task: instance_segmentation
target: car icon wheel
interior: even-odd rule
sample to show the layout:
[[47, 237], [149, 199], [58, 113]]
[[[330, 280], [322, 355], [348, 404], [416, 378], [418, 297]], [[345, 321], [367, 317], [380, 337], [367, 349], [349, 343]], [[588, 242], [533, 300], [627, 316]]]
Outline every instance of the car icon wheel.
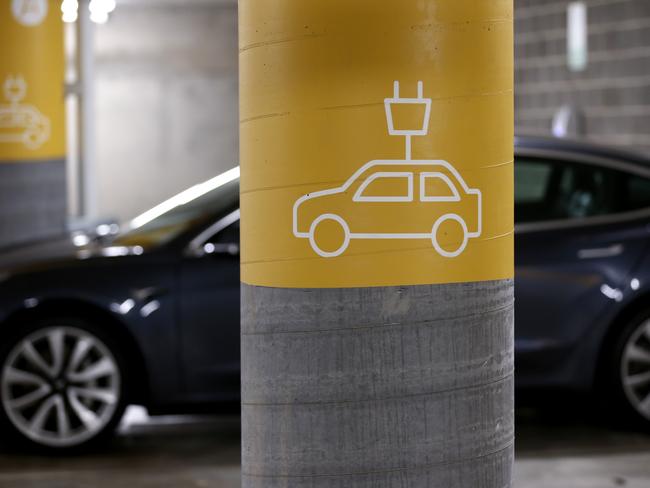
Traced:
[[[432, 241], [434, 249], [443, 257], [451, 258], [456, 257], [463, 252], [468, 242], [468, 230], [465, 221], [459, 216], [455, 214], [447, 214], [440, 217], [433, 226], [432, 231]], [[441, 225], [448, 221], [455, 221], [461, 226], [463, 234], [463, 239], [459, 247], [452, 251], [445, 250], [440, 246], [439, 229]]]
[[[340, 216], [333, 214], [323, 214], [316, 218], [311, 224], [309, 232], [309, 241], [314, 251], [319, 255], [327, 258], [339, 256], [347, 249], [350, 239], [350, 231], [348, 225]], [[334, 221], [340, 226], [343, 231], [344, 235], [343, 241], [337, 249], [333, 251], [326, 251], [317, 243], [316, 234], [317, 227], [324, 222], [329, 220]]]

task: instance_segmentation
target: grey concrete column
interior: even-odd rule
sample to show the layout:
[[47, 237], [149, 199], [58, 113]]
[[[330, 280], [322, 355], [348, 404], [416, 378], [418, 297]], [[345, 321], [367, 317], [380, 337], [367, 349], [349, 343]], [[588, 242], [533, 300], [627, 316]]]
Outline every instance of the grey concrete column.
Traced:
[[0, 164], [0, 247], [19, 244], [54, 235], [59, 235], [65, 230], [66, 202], [66, 173], [65, 162], [62, 158], [38, 163], [20, 162], [4, 162]]
[[302, 487], [321, 488], [358, 487], [367, 488], [503, 488], [511, 485], [514, 430], [513, 407], [513, 281], [512, 280], [436, 285], [334, 289], [285, 289], [242, 285], [242, 486], [246, 488]]

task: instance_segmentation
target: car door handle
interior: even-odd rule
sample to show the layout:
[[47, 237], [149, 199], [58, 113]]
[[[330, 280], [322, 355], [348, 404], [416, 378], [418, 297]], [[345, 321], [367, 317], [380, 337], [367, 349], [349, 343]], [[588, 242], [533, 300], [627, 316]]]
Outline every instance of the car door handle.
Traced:
[[620, 255], [624, 250], [624, 246], [621, 244], [614, 244], [608, 247], [596, 248], [582, 249], [578, 251], [578, 259], [590, 259], [611, 257]]

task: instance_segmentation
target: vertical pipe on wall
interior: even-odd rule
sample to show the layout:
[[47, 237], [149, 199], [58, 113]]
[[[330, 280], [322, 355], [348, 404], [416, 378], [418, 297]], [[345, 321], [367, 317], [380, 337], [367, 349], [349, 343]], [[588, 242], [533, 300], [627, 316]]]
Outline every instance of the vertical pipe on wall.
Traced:
[[240, 0], [240, 117], [242, 243], [242, 487], [500, 488], [510, 486], [513, 455], [513, 197], [512, 0], [424, 0], [403, 3], [392, 0]]
[[87, 0], [81, 0], [80, 5], [80, 15], [78, 21], [77, 53], [78, 99], [78, 150], [79, 161], [78, 170], [78, 186], [80, 210], [80, 216], [85, 219], [90, 220], [97, 218], [97, 199], [95, 165], [94, 153], [95, 149], [94, 68], [94, 24], [87, 13], [88, 5]]

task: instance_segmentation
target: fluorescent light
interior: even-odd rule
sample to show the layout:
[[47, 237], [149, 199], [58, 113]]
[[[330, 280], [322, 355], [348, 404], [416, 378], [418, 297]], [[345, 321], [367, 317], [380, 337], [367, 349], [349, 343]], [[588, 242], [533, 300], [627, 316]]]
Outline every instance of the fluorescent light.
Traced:
[[240, 177], [240, 167], [235, 167], [211, 179], [199, 184], [193, 186], [150, 209], [131, 220], [129, 227], [133, 229], [140, 227], [148, 223], [167, 212], [182, 205], [186, 204], [207, 193]]
[[584, 1], [576, 1], [568, 4], [567, 11], [567, 58], [568, 66], [571, 71], [582, 71], [586, 69], [588, 61], [588, 36], [587, 13], [587, 7]]
[[95, 23], [100, 24], [105, 24], [108, 20], [108, 13], [104, 11], [95, 11], [90, 13], [90, 20]]
[[79, 5], [77, 0], [63, 0], [61, 4], [62, 20], [67, 23], [71, 23], [76, 21], [78, 17], [78, 9]]
[[[91, 0], [88, 5], [88, 9], [90, 13], [90, 20], [95, 23], [102, 24], [107, 23], [110, 14], [116, 9], [116, 0]], [[78, 19], [79, 4], [78, 0], [63, 0], [61, 3], [62, 21], [69, 23], [74, 22]]]
[[90, 20], [94, 22], [99, 24], [103, 24], [107, 22], [109, 17], [109, 13], [113, 12], [116, 7], [116, 0], [91, 0], [88, 7], [90, 12]]

